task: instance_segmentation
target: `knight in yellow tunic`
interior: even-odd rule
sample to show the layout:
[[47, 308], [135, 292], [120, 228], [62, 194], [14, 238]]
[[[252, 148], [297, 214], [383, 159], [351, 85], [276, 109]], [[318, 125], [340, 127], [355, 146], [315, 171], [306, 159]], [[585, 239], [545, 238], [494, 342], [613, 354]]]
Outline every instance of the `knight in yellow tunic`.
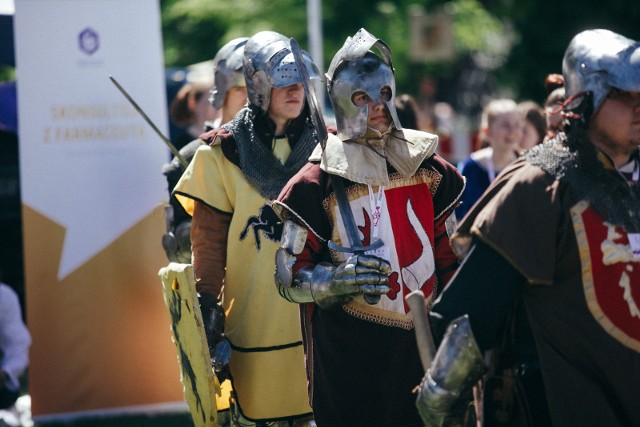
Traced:
[[[249, 102], [230, 122], [201, 136], [204, 143], [174, 189], [174, 194], [192, 218], [192, 242], [194, 270], [201, 301], [213, 301], [214, 312], [220, 305], [224, 311], [224, 337], [232, 347], [228, 369], [235, 396], [235, 404], [244, 418], [257, 422], [310, 418], [311, 410], [308, 400], [305, 366], [298, 307], [280, 298], [273, 281], [275, 252], [278, 248], [283, 226], [271, 208], [271, 203], [290, 178], [304, 165], [317, 143], [317, 135], [311, 123], [302, 84], [293, 59], [289, 39], [275, 32], [263, 31], [251, 37], [244, 47], [244, 71]], [[307, 52], [303, 56], [310, 76], [317, 79], [318, 73]], [[216, 337], [208, 336], [210, 346], [215, 345]]]

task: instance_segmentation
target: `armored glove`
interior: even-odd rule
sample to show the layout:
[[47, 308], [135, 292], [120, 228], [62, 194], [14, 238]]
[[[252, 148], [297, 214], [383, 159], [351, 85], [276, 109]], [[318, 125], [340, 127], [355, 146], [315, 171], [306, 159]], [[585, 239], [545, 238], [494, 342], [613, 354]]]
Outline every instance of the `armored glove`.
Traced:
[[388, 281], [388, 276], [392, 271], [389, 262], [376, 256], [364, 254], [355, 254], [339, 265], [323, 262], [313, 266], [303, 267], [293, 275], [293, 268], [296, 262], [296, 255], [302, 252], [307, 240], [308, 230], [288, 219], [284, 224], [280, 247], [276, 252], [275, 261], [276, 266], [275, 277], [275, 283], [281, 296], [290, 301], [298, 303], [309, 303], [314, 302], [322, 308], [330, 308], [341, 303], [350, 297], [361, 294], [379, 296], [389, 292]]
[[470, 389], [486, 370], [481, 353], [471, 330], [468, 316], [465, 315], [451, 322], [429, 369], [421, 382], [416, 404], [420, 416], [427, 427], [440, 426], [453, 424], [455, 408], [461, 395]]
[[218, 303], [217, 299], [209, 294], [203, 293], [198, 296], [210, 355], [214, 371], [220, 382], [224, 381], [228, 376], [228, 366], [230, 359], [231, 352], [230, 345], [224, 334], [224, 328], [225, 314], [222, 308]]
[[389, 292], [388, 277], [392, 270], [389, 262], [373, 255], [357, 254], [350, 257], [344, 262], [336, 266], [329, 263], [320, 263], [311, 271], [303, 269], [296, 276], [296, 280], [309, 281], [313, 299], [321, 308], [329, 308], [341, 303], [349, 297], [361, 294], [381, 295]]
[[184, 220], [176, 225], [174, 219], [174, 210], [170, 203], [165, 206], [166, 226], [166, 231], [162, 237], [162, 245], [169, 261], [180, 263], [191, 263], [191, 240], [190, 236], [191, 228], [191, 220]]

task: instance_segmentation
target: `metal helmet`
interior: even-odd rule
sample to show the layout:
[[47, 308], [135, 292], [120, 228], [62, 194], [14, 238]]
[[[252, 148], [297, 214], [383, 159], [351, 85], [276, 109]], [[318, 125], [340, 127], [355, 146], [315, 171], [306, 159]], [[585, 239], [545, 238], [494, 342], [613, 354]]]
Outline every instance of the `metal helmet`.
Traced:
[[[258, 107], [265, 112], [269, 109], [271, 88], [286, 87], [302, 81], [291, 50], [290, 40], [281, 34], [271, 31], [263, 31], [257, 33], [248, 40], [245, 46], [243, 59], [245, 80], [247, 87], [247, 94], [250, 103]], [[318, 70], [308, 52], [303, 51], [303, 57], [310, 79], [320, 79]]]
[[[352, 37], [348, 37], [343, 46], [335, 55], [326, 74], [328, 91], [335, 115], [338, 132], [338, 136], [343, 140], [358, 138], [367, 132], [368, 105], [358, 107], [352, 101], [352, 94], [360, 91], [364, 92], [373, 100], [384, 103], [389, 110], [393, 123], [397, 129], [402, 129], [396, 110], [394, 101], [396, 92], [395, 85], [394, 71], [391, 58], [392, 54], [388, 45], [362, 28]], [[391, 96], [389, 100], [381, 98], [381, 89], [386, 86], [391, 89]], [[382, 53], [382, 58], [371, 51], [371, 47], [375, 47]]]
[[246, 86], [242, 69], [244, 46], [248, 39], [246, 36], [232, 40], [227, 43], [218, 51], [213, 59], [214, 86], [211, 92], [210, 101], [215, 108], [219, 109], [223, 106], [227, 91], [233, 87], [242, 87]]
[[[589, 120], [588, 113], [595, 114], [613, 87], [627, 91], [640, 91], [640, 43], [608, 30], [597, 29], [584, 31], [576, 35], [570, 43], [565, 53], [563, 61], [563, 71], [566, 99], [576, 98], [566, 106], [564, 110], [573, 111], [579, 109], [587, 111], [587, 116], [582, 120]], [[581, 94], [591, 94], [584, 99], [592, 99], [592, 105], [582, 105], [583, 101]]]

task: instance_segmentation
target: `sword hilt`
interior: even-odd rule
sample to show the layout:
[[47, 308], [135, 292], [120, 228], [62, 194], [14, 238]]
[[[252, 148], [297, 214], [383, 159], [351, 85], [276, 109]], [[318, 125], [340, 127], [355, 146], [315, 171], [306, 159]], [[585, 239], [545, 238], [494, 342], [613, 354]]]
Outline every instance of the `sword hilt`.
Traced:
[[[344, 247], [336, 244], [332, 241], [328, 241], [328, 247], [333, 250], [341, 252], [345, 252], [357, 254], [363, 254], [368, 251], [375, 250], [383, 246], [385, 244], [380, 238], [368, 246]], [[368, 304], [373, 305], [377, 304], [381, 299], [381, 295], [377, 294], [368, 294], [363, 294], [364, 299]]]

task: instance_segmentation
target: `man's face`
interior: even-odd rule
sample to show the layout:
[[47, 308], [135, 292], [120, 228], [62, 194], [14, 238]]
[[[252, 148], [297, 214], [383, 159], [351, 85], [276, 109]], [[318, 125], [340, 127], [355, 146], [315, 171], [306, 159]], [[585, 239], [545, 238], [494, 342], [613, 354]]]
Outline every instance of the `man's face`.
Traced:
[[359, 107], [366, 105], [368, 105], [368, 111], [367, 126], [377, 130], [382, 133], [387, 131], [391, 123], [391, 117], [388, 109], [384, 101], [386, 102], [390, 100], [392, 95], [391, 90], [388, 86], [383, 86], [380, 91], [380, 101], [374, 101], [369, 95], [364, 92], [359, 91], [354, 93], [352, 96], [352, 102]]
[[619, 90], [614, 88], [603, 102], [597, 112], [592, 118], [589, 125], [589, 133], [592, 143], [612, 158], [617, 165], [625, 163], [629, 157], [640, 145], [640, 92], [631, 92]]
[[268, 114], [277, 126], [281, 123], [286, 123], [300, 115], [304, 106], [304, 89], [302, 83], [297, 83], [286, 87], [276, 88], [272, 88], [270, 101], [268, 110]]

